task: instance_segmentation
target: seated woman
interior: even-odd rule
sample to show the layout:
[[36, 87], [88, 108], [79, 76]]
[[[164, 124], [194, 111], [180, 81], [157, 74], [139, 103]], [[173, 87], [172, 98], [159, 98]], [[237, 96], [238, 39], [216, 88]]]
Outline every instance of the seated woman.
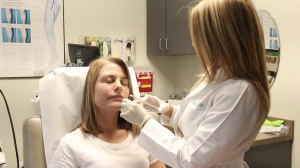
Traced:
[[138, 140], [140, 131], [140, 127], [132, 124], [120, 117], [120, 112], [122, 99], [126, 98], [130, 99], [129, 94], [133, 94], [129, 72], [127, 65], [120, 57], [109, 57], [105, 59], [97, 59], [90, 63], [90, 68], [87, 75], [83, 92], [81, 114], [81, 122], [77, 128], [63, 137], [58, 146], [49, 166], [51, 168], [95, 168], [93, 167], [102, 168], [165, 168], [165, 164], [159, 161], [138, 145]]

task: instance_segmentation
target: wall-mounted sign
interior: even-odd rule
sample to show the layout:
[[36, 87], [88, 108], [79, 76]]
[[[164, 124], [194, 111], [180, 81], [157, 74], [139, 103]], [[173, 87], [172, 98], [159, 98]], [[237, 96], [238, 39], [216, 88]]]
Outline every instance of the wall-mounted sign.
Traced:
[[51, 70], [64, 64], [64, 41], [63, 6], [63, 0], [38, 0], [40, 1], [32, 0], [24, 0], [20, 1], [8, 0], [3, 0], [0, 5], [1, 13], [0, 25], [1, 29], [0, 38], [0, 77], [26, 77], [43, 76], [49, 73]]

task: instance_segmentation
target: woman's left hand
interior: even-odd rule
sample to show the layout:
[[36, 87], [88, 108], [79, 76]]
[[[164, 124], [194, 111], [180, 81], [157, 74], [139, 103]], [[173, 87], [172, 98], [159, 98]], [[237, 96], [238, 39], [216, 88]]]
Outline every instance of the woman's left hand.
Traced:
[[140, 105], [128, 99], [123, 99], [121, 105], [121, 112], [120, 116], [129, 122], [133, 124], [137, 125], [141, 127], [144, 122], [149, 115], [145, 109]]

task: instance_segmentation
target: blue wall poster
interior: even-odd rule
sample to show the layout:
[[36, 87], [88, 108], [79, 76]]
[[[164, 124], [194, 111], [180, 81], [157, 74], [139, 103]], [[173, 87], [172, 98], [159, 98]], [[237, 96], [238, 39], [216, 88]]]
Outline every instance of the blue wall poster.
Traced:
[[259, 10], [258, 13], [259, 18], [263, 29], [265, 42], [265, 49], [275, 50], [279, 50], [280, 48], [280, 43], [277, 26], [274, 20], [268, 12], [262, 11]]
[[41, 77], [48, 74], [54, 69], [64, 64], [64, 43], [63, 0], [22, 0], [22, 3], [16, 3], [15, 1], [7, 0], [2, 0], [0, 7], [1, 12], [0, 17], [0, 76], [5, 78], [10, 77]]

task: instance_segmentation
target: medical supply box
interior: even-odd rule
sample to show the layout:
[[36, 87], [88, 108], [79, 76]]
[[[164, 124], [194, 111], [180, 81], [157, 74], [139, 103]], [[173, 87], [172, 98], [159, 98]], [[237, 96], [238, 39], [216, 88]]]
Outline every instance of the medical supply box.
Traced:
[[134, 69], [138, 85], [139, 89], [139, 92], [152, 92], [153, 84], [153, 77], [154, 71], [153, 73], [149, 66], [132, 66], [133, 70]]

